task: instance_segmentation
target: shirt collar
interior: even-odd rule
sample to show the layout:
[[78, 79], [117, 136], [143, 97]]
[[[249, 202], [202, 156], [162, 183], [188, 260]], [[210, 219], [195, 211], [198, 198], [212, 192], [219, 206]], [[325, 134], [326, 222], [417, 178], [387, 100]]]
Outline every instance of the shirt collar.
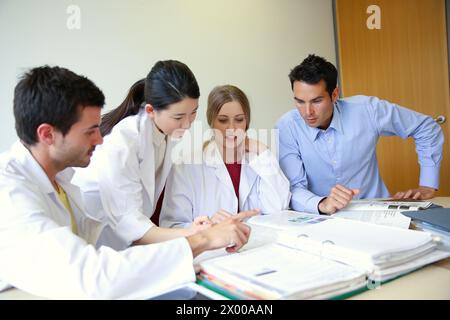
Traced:
[[159, 147], [166, 138], [166, 135], [161, 132], [156, 126], [156, 125], [152, 120], [153, 138], [153, 144]]
[[328, 129], [324, 130], [317, 128], [313, 128], [307, 125], [306, 124], [308, 134], [311, 139], [315, 141], [321, 133], [328, 131], [333, 128], [336, 132], [343, 134], [343, 128], [341, 120], [341, 111], [337, 100], [337, 102], [334, 106], [333, 111], [332, 120]]
[[338, 100], [334, 106], [333, 114], [333, 118], [330, 124], [330, 127], [328, 128], [332, 128], [335, 130], [339, 133], [343, 134], [343, 128], [341, 118], [341, 108], [338, 103]]
[[[14, 153], [19, 162], [27, 169], [28, 174], [32, 176], [32, 180], [36, 181], [41, 187], [42, 190], [47, 193], [56, 192], [51, 182], [43, 169], [30, 152], [20, 141], [16, 141], [13, 147]], [[56, 179], [58, 184], [65, 185], [69, 184], [74, 174], [74, 168], [69, 167], [61, 171], [56, 174]]]

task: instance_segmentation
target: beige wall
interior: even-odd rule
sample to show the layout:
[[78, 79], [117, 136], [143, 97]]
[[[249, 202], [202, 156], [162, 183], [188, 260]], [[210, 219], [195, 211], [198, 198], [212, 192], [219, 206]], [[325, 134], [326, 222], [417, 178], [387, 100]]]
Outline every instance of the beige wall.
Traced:
[[[178, 59], [190, 66], [197, 78], [201, 91], [199, 118], [205, 125], [206, 97], [215, 85], [229, 83], [237, 85], [247, 93], [251, 101], [253, 115], [252, 128], [272, 128], [276, 120], [293, 106], [289, 82], [287, 76], [291, 68], [297, 64], [309, 53], [317, 53], [335, 63], [335, 52], [331, 0], [107, 0], [84, 1], [42, 0], [38, 1], [18, 0], [0, 0], [0, 151], [4, 150], [16, 139], [12, 109], [13, 90], [19, 75], [28, 68], [44, 64], [63, 66], [90, 77], [104, 91], [107, 101], [106, 110], [115, 107], [123, 98], [130, 85], [138, 79], [145, 76], [156, 61], [163, 59]], [[65, 26], [69, 15], [66, 10], [70, 4], [78, 5], [81, 10], [81, 30], [70, 30]]]

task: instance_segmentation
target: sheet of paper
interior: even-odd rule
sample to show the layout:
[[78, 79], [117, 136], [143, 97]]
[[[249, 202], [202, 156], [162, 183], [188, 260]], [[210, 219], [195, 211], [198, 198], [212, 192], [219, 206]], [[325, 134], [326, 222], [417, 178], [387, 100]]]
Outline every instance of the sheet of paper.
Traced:
[[383, 263], [388, 260], [394, 263], [396, 259], [400, 258], [404, 260], [405, 256], [417, 254], [417, 250], [428, 250], [429, 244], [433, 242], [430, 234], [423, 232], [390, 227], [353, 220], [334, 218], [315, 225], [302, 225], [296, 230], [285, 231], [279, 234], [278, 243], [315, 254], [319, 254], [327, 258], [334, 259], [352, 265], [365, 266], [366, 270], [379, 263]]
[[331, 217], [307, 213], [286, 210], [279, 212], [270, 214], [260, 215], [251, 218], [247, 221], [249, 225], [254, 225], [272, 228], [280, 230], [294, 230], [302, 225], [314, 224], [319, 223], [326, 220]]
[[423, 201], [397, 201], [390, 199], [389, 200], [383, 199], [364, 199], [362, 200], [352, 200], [343, 210], [349, 211], [350, 210], [362, 210], [366, 211], [371, 210], [388, 210], [409, 211], [407, 210], [415, 211], [420, 209], [427, 208], [433, 204], [431, 202]]
[[[311, 290], [310, 294], [317, 291], [315, 289], [322, 287], [326, 288], [340, 282], [358, 282], [365, 278], [365, 272], [334, 261], [325, 259], [276, 244], [271, 244], [266, 246], [240, 253], [223, 257], [210, 261], [206, 261], [204, 266], [206, 271], [214, 275], [214, 269], [223, 271], [242, 279], [246, 279], [251, 283], [278, 292], [282, 295], [287, 295], [302, 291], [307, 291]], [[309, 297], [306, 292], [304, 297]]]
[[384, 269], [377, 272], [373, 272], [370, 277], [375, 280], [384, 281], [412, 271], [421, 267], [435, 262], [446, 258], [450, 256], [450, 252], [441, 250], [434, 250], [427, 254], [422, 256], [421, 257], [398, 266], [393, 267]]
[[406, 229], [410, 227], [411, 218], [402, 215], [399, 211], [383, 210], [359, 211], [352, 211], [342, 210], [344, 211], [339, 211], [332, 216], [334, 217], [343, 218], [382, 225], [396, 227]]
[[[251, 228], [250, 236], [246, 245], [242, 247], [239, 251], [242, 252], [249, 250], [266, 245], [266, 244], [275, 243], [278, 236], [275, 230], [273, 229], [257, 225], [252, 225]], [[225, 249], [221, 248], [221, 249], [206, 251], [201, 254], [194, 259], [194, 265], [198, 265], [200, 262], [221, 256], [230, 255]]]

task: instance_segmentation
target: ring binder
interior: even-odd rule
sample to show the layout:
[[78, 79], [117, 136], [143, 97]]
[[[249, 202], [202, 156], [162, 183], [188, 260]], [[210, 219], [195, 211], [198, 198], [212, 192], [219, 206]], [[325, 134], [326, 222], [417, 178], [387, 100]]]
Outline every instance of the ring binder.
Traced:
[[308, 238], [310, 237], [306, 234], [302, 233], [300, 235], [299, 233], [296, 237], [297, 243], [296, 241], [296, 246], [299, 250], [301, 246], [299, 240], [300, 242], [300, 238]]
[[[383, 281], [388, 281], [426, 265], [450, 257], [450, 252], [438, 250], [429, 233], [406, 230], [356, 221], [330, 218], [320, 223], [298, 224], [279, 232], [279, 217], [275, 220], [269, 220], [274, 226], [272, 232], [277, 235], [276, 242], [249, 250], [244, 254], [228, 255], [201, 262], [203, 271], [222, 279], [223, 283], [219, 289], [226, 290], [228, 285], [239, 285], [242, 292], [255, 292], [250, 290], [258, 290], [261, 294], [242, 296], [251, 299], [312, 299], [332, 297], [341, 292], [347, 293], [364, 288], [377, 289]], [[288, 221], [296, 216], [290, 213], [284, 221]]]
[[437, 235], [431, 235], [432, 241], [437, 244], [442, 244], [443, 242], [441, 237]]
[[322, 254], [324, 245], [326, 244], [330, 244], [334, 245], [335, 243], [331, 240], [325, 240], [321, 242], [320, 253], [320, 257], [322, 260]]

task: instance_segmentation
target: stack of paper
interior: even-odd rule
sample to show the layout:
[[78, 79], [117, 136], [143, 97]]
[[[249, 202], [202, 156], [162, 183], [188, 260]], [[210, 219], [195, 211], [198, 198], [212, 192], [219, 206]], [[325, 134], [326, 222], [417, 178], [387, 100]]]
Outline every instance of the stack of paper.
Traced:
[[338, 261], [367, 270], [371, 278], [375, 280], [384, 281], [446, 257], [450, 254], [436, 250], [436, 246], [430, 234], [418, 231], [401, 229], [348, 220], [336, 219], [328, 219], [318, 224], [301, 225], [295, 230], [279, 233], [278, 243], [327, 258]]
[[205, 281], [230, 293], [233, 297], [241, 299], [313, 299], [326, 298], [364, 287], [366, 283], [366, 277], [365, 272], [340, 263], [276, 244], [271, 244], [259, 248], [202, 262], [201, 267], [200, 281]]
[[275, 242], [233, 254], [200, 261], [199, 282], [221, 292], [228, 292], [232, 298], [245, 299], [317, 299], [333, 297], [365, 288], [368, 280], [380, 282], [389, 280], [450, 256], [450, 252], [438, 250], [433, 237], [428, 233], [385, 226], [350, 220], [288, 211], [253, 217], [246, 222], [255, 230], [262, 227], [267, 234], [271, 233], [277, 237]]

